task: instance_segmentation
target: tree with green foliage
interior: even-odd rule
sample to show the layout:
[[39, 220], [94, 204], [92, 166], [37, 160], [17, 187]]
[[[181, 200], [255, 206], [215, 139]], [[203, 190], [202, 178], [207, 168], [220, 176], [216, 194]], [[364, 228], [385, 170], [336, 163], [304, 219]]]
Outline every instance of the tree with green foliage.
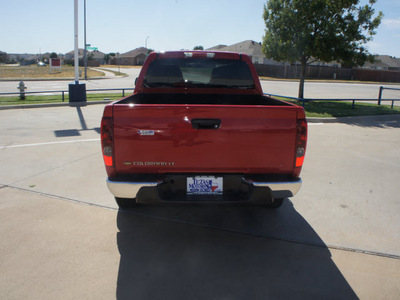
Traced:
[[107, 53], [109, 54], [105, 54], [103, 60], [104, 58], [104, 60], [106, 64], [110, 64], [115, 57], [116, 55], [116, 53]]
[[6, 63], [8, 61], [9, 57], [7, 53], [5, 52], [0, 51], [0, 63]]
[[192, 49], [195, 50], [204, 50], [204, 47], [202, 46], [196, 46]]
[[362, 65], [367, 61], [373, 61], [373, 56], [369, 52], [365, 45], [376, 34], [375, 30], [380, 25], [383, 15], [381, 11], [374, 17], [375, 11], [372, 7], [376, 0], [369, 0], [369, 4], [358, 7], [360, 0], [337, 0], [333, 1], [323, 0], [268, 0], [264, 8], [264, 17], [266, 27], [262, 48], [265, 55], [278, 61], [297, 62], [301, 63], [301, 71], [298, 98], [304, 98], [304, 84], [306, 67], [315, 60], [326, 62], [338, 61], [348, 65]]
[[57, 53], [53, 52], [50, 54], [50, 58], [58, 58], [58, 57]]
[[103, 58], [103, 59], [107, 65], [108, 64], [109, 64], [111, 58], [110, 54], [105, 54]]
[[90, 61], [94, 60], [94, 52], [89, 52], [87, 55], [87, 60]]

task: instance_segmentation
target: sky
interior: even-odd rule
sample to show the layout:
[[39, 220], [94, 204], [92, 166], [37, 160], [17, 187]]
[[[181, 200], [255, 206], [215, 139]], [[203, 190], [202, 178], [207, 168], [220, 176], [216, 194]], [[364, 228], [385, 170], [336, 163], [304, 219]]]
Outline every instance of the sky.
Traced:
[[[143, 1], [127, 0], [86, 0], [86, 21], [87, 43], [104, 53], [117, 52], [123, 53], [145, 45], [149, 48], [160, 51], [187, 49], [200, 45], [206, 49], [221, 44], [229, 45], [247, 40], [261, 42], [265, 31], [264, 21], [262, 17], [265, 0], [160, 0]], [[0, 0], [1, 15], [0, 22], [0, 50], [9, 53], [29, 53], [36, 54], [49, 52], [64, 53], [74, 50], [74, 0], [41, 0], [37, 1], [27, 0]], [[385, 15], [382, 23], [378, 29], [373, 41], [366, 45], [372, 54], [384, 54], [400, 58], [400, 0], [378, 0], [374, 7], [376, 11], [382, 11]], [[84, 48], [84, 0], [79, 0], [79, 47]], [[368, 0], [360, 0], [365, 4]]]

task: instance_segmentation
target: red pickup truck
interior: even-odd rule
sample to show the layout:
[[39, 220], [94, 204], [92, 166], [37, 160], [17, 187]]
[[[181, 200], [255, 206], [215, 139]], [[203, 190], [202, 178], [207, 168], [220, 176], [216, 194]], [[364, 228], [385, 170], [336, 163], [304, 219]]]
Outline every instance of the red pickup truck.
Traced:
[[294, 196], [300, 188], [302, 182], [299, 177], [304, 160], [307, 136], [307, 125], [304, 109], [299, 106], [272, 98], [263, 94], [258, 76], [249, 56], [240, 53], [199, 51], [153, 52], [148, 56], [137, 79], [134, 94], [105, 106], [101, 127], [102, 152], [108, 177], [107, 184], [120, 208], [129, 208], [141, 203], [246, 203], [261, 204], [275, 209], [283, 204], [284, 198]]

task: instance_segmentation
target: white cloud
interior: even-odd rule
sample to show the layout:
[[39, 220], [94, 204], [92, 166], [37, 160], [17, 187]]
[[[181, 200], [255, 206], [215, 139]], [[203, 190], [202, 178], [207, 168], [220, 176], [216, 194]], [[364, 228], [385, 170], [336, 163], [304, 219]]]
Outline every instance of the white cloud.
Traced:
[[384, 49], [384, 48], [381, 43], [370, 41], [372, 42], [368, 42], [367, 45], [369, 52], [373, 54], [381, 53]]
[[400, 18], [398, 19], [383, 19], [382, 21], [383, 25], [384, 25], [390, 29], [400, 29]]

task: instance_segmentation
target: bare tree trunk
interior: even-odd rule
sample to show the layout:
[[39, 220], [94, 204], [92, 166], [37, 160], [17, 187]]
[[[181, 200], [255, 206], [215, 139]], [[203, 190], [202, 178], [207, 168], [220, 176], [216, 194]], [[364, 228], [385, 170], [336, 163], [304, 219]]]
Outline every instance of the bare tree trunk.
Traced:
[[304, 57], [302, 57], [301, 60], [301, 71], [300, 78], [299, 89], [298, 98], [303, 99], [304, 97], [304, 90], [305, 76], [307, 64], [307, 59]]

